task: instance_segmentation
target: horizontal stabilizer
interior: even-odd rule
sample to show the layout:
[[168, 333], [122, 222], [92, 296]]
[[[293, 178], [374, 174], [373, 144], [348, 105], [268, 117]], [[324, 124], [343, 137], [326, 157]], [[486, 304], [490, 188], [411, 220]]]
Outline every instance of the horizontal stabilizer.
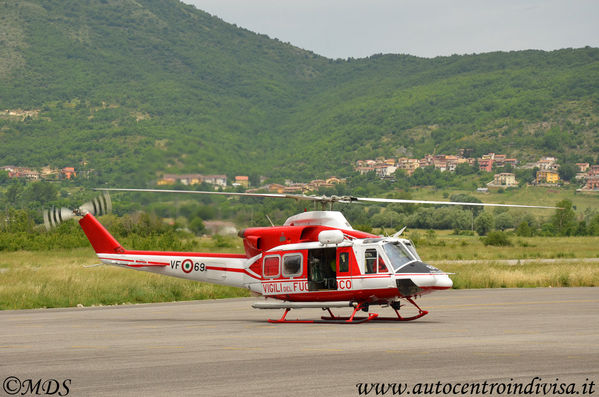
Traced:
[[148, 267], [164, 267], [170, 265], [165, 262], [147, 262], [144, 260], [125, 259], [117, 258], [113, 258], [101, 256], [102, 260], [107, 262], [111, 265], [117, 265], [131, 267], [135, 268]]
[[134, 268], [143, 267], [164, 267], [169, 265], [166, 263], [134, 263], [132, 264], [127, 264], [128, 267], [136, 267]]

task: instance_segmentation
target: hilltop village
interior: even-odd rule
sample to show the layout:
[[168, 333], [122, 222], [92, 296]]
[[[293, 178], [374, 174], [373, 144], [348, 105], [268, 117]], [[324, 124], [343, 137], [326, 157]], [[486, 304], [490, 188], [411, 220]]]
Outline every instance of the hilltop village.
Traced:
[[[520, 182], [516, 178], [515, 173], [509, 171], [519, 168], [536, 170], [532, 183], [543, 186], [559, 186], [563, 181], [560, 176], [560, 165], [555, 157], [542, 157], [537, 162], [522, 164], [515, 158], [510, 158], [503, 154], [489, 153], [478, 158], [464, 157], [465, 150], [460, 150], [458, 155], [435, 155], [427, 154], [422, 159], [404, 157], [387, 159], [381, 158], [374, 160], [359, 160], [355, 163], [354, 170], [362, 175], [372, 172], [381, 178], [393, 178], [399, 170], [408, 176], [412, 176], [417, 169], [430, 167], [443, 172], [455, 172], [460, 167], [474, 167], [482, 172], [491, 173], [495, 171], [505, 171], [494, 173], [493, 180], [487, 183], [487, 187], [494, 187], [505, 188], [518, 186]], [[592, 165], [585, 163], [575, 163], [575, 180], [582, 184], [581, 190], [588, 191], [599, 190], [599, 165]]]
[[[411, 178], [417, 170], [433, 169], [441, 172], [458, 173], [462, 170], [467, 169], [488, 173], [490, 179], [486, 185], [479, 187], [477, 191], [484, 191], [490, 188], [505, 188], [516, 187], [523, 183], [536, 185], [557, 187], [569, 183], [575, 183], [580, 187], [577, 191], [588, 192], [599, 192], [599, 165], [592, 165], [587, 162], [576, 163], [569, 175], [561, 166], [555, 157], [541, 157], [538, 161], [521, 164], [518, 159], [502, 154], [490, 153], [477, 157], [467, 157], [468, 149], [461, 149], [456, 155], [436, 154], [428, 154], [421, 158], [410, 158], [406, 157], [357, 160], [352, 167], [357, 174], [364, 175], [371, 173], [380, 179], [393, 179], [400, 175]], [[268, 183], [268, 177], [261, 176], [252, 181], [248, 175], [237, 175], [231, 178], [224, 174], [178, 174], [164, 173], [154, 182], [158, 186], [172, 186], [178, 184], [189, 186], [204, 184], [210, 185], [215, 189], [224, 189], [229, 186], [240, 187], [249, 192], [265, 191], [273, 193], [304, 194], [346, 183], [347, 179], [334, 176], [323, 179], [315, 179], [308, 182], [295, 182], [287, 179], [282, 183]], [[18, 166], [1, 166], [0, 172], [4, 171], [9, 179], [22, 179], [31, 181], [44, 180], [49, 181], [87, 179], [96, 171], [87, 167], [87, 162], [82, 162], [79, 169], [72, 167], [54, 168], [47, 166], [40, 169]], [[515, 170], [529, 170], [533, 172], [531, 180], [522, 181], [517, 179]]]

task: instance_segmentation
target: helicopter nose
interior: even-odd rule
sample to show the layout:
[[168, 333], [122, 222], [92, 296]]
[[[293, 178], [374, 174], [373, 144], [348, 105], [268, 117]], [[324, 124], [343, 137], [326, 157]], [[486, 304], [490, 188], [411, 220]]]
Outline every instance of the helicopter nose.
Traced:
[[412, 296], [420, 294], [425, 290], [439, 290], [450, 289], [453, 285], [452, 280], [445, 274], [417, 274], [412, 275], [400, 276], [396, 278], [396, 284], [401, 295], [406, 296]]
[[453, 282], [449, 276], [445, 274], [441, 275], [435, 275], [435, 287], [440, 288], [444, 288], [448, 289], [452, 287], [453, 286]]
[[453, 284], [452, 280], [445, 274], [424, 274], [420, 275], [416, 275], [410, 276], [416, 286], [420, 288], [424, 288], [445, 289], [452, 288]]
[[397, 284], [400, 291], [404, 295], [414, 294], [416, 291], [420, 291], [424, 289], [448, 289], [453, 286], [453, 282], [449, 277], [449, 276], [433, 266], [420, 262], [415, 262], [400, 269], [396, 275]]

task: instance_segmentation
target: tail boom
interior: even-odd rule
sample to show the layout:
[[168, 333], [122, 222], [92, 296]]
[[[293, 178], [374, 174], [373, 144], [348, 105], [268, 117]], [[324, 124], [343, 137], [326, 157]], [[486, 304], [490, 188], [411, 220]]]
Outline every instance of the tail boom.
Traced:
[[260, 277], [251, 271], [248, 267], [259, 257], [249, 258], [241, 254], [180, 252], [146, 251], [126, 250], [121, 245], [92, 214], [86, 214], [79, 222], [84, 232], [102, 263], [127, 268], [182, 278], [238, 287], [246, 287]]

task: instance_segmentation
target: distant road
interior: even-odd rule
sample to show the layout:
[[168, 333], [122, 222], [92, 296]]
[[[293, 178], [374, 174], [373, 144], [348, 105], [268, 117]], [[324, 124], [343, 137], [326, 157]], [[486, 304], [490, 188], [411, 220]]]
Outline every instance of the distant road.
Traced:
[[[369, 323], [354, 325], [322, 324], [268, 324], [266, 318], [281, 316], [281, 311], [254, 310], [249, 307], [257, 298], [84, 308], [0, 311], [0, 383], [12, 376], [22, 381], [28, 379], [69, 379], [71, 396], [199, 396], [358, 396], [356, 384], [371, 382], [444, 385], [518, 382], [524, 384], [534, 381], [574, 383], [579, 389], [586, 382], [599, 383], [599, 288], [532, 288], [513, 289], [449, 290], [421, 298], [416, 301], [431, 313], [412, 323]], [[319, 309], [292, 310], [287, 318], [318, 318], [323, 312]], [[383, 315], [389, 314], [390, 309], [374, 309]], [[17, 384], [10, 378], [9, 386]]]
[[482, 263], [487, 264], [491, 263], [509, 265], [520, 265], [534, 263], [599, 263], [599, 258], [539, 258], [537, 259], [531, 258], [525, 259], [513, 259], [491, 260], [487, 259], [471, 260], [439, 260], [429, 261], [433, 264], [473, 264]]

